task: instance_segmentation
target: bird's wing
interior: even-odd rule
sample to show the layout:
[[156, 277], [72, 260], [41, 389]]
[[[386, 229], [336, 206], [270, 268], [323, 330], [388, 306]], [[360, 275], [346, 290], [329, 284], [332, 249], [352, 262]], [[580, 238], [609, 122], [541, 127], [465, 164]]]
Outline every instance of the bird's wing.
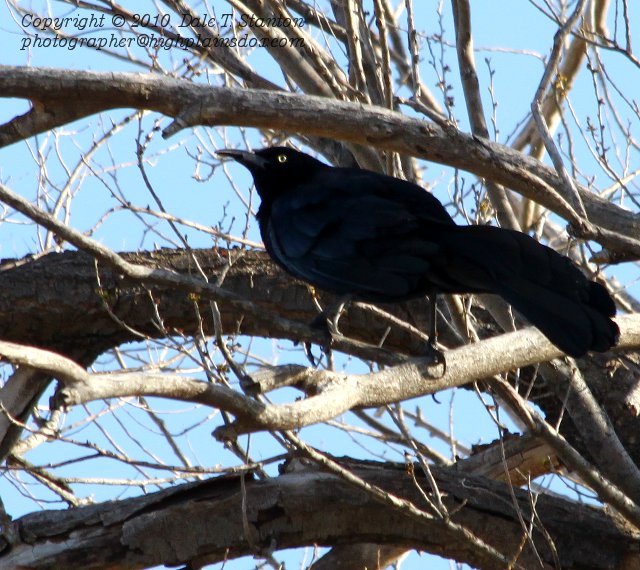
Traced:
[[415, 294], [419, 282], [430, 270], [430, 258], [438, 253], [438, 245], [426, 238], [422, 229], [427, 224], [454, 224], [441, 204], [422, 189], [395, 179], [355, 170], [349, 175], [335, 176], [334, 171], [344, 169], [331, 169], [326, 177], [318, 178], [273, 202], [263, 238], [272, 255], [291, 273], [321, 288], [340, 293], [350, 293], [367, 300], [389, 300]]

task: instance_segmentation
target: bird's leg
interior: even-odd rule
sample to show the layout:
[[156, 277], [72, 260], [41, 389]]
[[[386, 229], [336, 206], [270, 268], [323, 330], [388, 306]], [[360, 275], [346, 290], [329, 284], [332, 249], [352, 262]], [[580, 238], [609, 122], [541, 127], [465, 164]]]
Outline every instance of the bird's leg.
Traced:
[[[344, 296], [339, 298], [337, 302], [325, 307], [320, 313], [310, 324], [311, 327], [319, 329], [324, 333], [325, 339], [321, 345], [321, 349], [330, 359], [331, 355], [331, 346], [334, 336], [340, 334], [338, 327], [338, 323], [346, 305], [350, 300], [350, 296]], [[313, 366], [317, 366], [315, 358], [311, 352], [311, 342], [305, 342], [304, 346], [307, 357]]]
[[442, 364], [446, 366], [445, 358], [443, 353], [437, 349], [436, 338], [437, 340], [437, 294], [432, 292], [429, 296], [430, 312], [429, 310], [430, 316], [429, 329], [426, 356], [433, 358], [435, 364]]
[[437, 295], [433, 293], [429, 295], [430, 312], [429, 319], [429, 335], [428, 346], [432, 349], [436, 349], [437, 325]]

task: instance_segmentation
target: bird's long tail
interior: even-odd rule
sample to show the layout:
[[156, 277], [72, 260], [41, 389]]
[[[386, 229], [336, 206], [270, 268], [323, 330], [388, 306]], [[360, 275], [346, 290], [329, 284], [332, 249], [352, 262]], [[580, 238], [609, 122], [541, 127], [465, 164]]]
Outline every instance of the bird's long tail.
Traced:
[[[464, 288], [498, 294], [534, 325], [555, 345], [568, 355], [579, 357], [590, 351], [604, 352], [619, 341], [619, 328], [611, 318], [616, 312], [614, 301], [603, 286], [588, 279], [571, 260], [523, 233], [486, 226], [468, 226], [449, 233], [445, 238], [445, 242], [455, 254], [451, 256], [454, 267], [447, 267], [450, 279], [459, 278]], [[456, 266], [461, 263], [459, 274]]]

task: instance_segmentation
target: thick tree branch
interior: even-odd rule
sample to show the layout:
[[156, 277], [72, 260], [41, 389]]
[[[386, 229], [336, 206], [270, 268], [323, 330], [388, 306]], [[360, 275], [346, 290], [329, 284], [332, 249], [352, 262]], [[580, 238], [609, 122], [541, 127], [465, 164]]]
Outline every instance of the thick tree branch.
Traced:
[[[0, 183], [0, 200], [6, 203], [38, 224], [50, 230], [60, 237], [82, 250], [88, 253], [96, 259], [109, 265], [119, 274], [140, 285], [166, 287], [234, 305], [248, 315], [257, 320], [270, 322], [288, 329], [298, 338], [302, 338], [307, 333], [311, 333], [315, 342], [322, 344], [324, 340], [323, 333], [294, 321], [284, 319], [276, 313], [267, 314], [253, 303], [235, 293], [210, 282], [194, 271], [194, 275], [188, 275], [159, 266], [152, 267], [133, 262], [95, 240], [72, 228], [4, 186]], [[334, 341], [338, 350], [345, 341], [348, 345], [353, 342], [337, 334]], [[372, 357], [376, 350], [369, 347], [360, 347]], [[389, 359], [394, 357], [389, 353]]]
[[563, 400], [569, 415], [580, 432], [580, 438], [593, 461], [602, 474], [619, 487], [634, 501], [640, 505], [640, 471], [617, 434], [612, 421], [602, 405], [598, 402], [586, 381], [582, 372], [568, 359], [566, 362], [556, 361], [547, 366], [556, 368], [555, 373], [548, 374], [545, 369], [546, 377], [558, 383], [554, 387], [559, 399]]
[[[246, 422], [242, 419], [227, 427], [219, 428], [218, 437], [232, 437], [259, 429], [291, 429], [312, 423], [326, 420], [352, 408], [363, 407], [376, 407], [424, 395], [436, 393], [441, 390], [464, 385], [538, 362], [559, 357], [561, 353], [537, 329], [529, 328], [460, 347], [446, 353], [446, 369], [442, 375], [441, 366], [432, 366], [429, 361], [418, 359], [377, 372], [363, 375], [350, 375], [288, 366], [287, 371], [293, 374], [297, 383], [313, 383], [322, 387], [319, 394], [298, 402], [278, 406], [273, 414], [262, 413]], [[619, 318], [622, 331], [620, 349], [640, 346], [640, 314]]]
[[[63, 254], [51, 254], [33, 262], [0, 272], [0, 286], [5, 292], [0, 302], [0, 338], [46, 347], [74, 358], [73, 348], [97, 355], [124, 342], [136, 339], [131, 329], [153, 337], [166, 334], [153, 324], [158, 304], [166, 329], [197, 333], [199, 323], [193, 317], [193, 303], [184, 292], [172, 288], [154, 287], [149, 291], [119, 277], [106, 267], [100, 270], [102, 289], [98, 288], [93, 259], [80, 252], [68, 252]], [[334, 416], [354, 405], [376, 405], [419, 394], [432, 393], [448, 385], [456, 385], [530, 363], [556, 357], [560, 354], [536, 330], [528, 329], [511, 336], [503, 335], [447, 354], [448, 370], [443, 378], [426, 382], [419, 371], [430, 372], [426, 363], [422, 368], [414, 363], [361, 384], [356, 380], [350, 384], [371, 394], [366, 397], [351, 394], [340, 408], [331, 403], [322, 416], [315, 413], [334, 397], [328, 394], [302, 406], [311, 406], [313, 422]], [[233, 263], [223, 285], [256, 306], [263, 316], [273, 311], [285, 316], [284, 321], [295, 319], [304, 331], [298, 340], [314, 340], [313, 331], [302, 323], [311, 321], [316, 313], [306, 287], [292, 281], [270, 263], [263, 252], [247, 252]], [[311, 393], [324, 382], [343, 381], [340, 375], [281, 367], [253, 375], [253, 384], [245, 387], [263, 393], [287, 383], [316, 385], [304, 391]], [[230, 303], [220, 303], [224, 332], [229, 333], [239, 330], [250, 335], [270, 335], [296, 339], [297, 329], [280, 328], [277, 322], [269, 324], [263, 319], [245, 318], [243, 310]], [[11, 378], [0, 392], [0, 399], [11, 416], [24, 419], [33, 400], [42, 390], [40, 382], [19, 380], [25, 375], [45, 376], [25, 369], [18, 371], [20, 378]], [[342, 333], [373, 345], [384, 336], [387, 323], [368, 312], [352, 308], [341, 322]], [[187, 272], [192, 264], [188, 253], [165, 250], [146, 254], [121, 254], [131, 262]], [[192, 253], [213, 282], [227, 263], [231, 252], [199, 250]], [[392, 326], [383, 346], [419, 355], [423, 342]], [[627, 446], [633, 440], [635, 411], [630, 399], [621, 395], [617, 398], [630, 402], [628, 409], [615, 409], [617, 432]], [[603, 378], [599, 368], [588, 373], [589, 383], [611, 395], [611, 382], [622, 392], [632, 390], [633, 377], [620, 376]], [[618, 318], [622, 333], [620, 350], [630, 349], [639, 345], [640, 327], [637, 315]], [[64, 291], [53, 289], [45, 299], [35, 293], [45, 290], [44, 283], [66, 282]], [[385, 356], [394, 353], [371, 348], [373, 358], [387, 365], [395, 361]], [[293, 409], [288, 416], [276, 415], [279, 425], [291, 426], [300, 412]], [[0, 434], [16, 425], [3, 413], [0, 417]], [[357, 346], [346, 337], [342, 349], [355, 354]], [[213, 324], [205, 318], [203, 331], [213, 334]], [[413, 309], [426, 315], [426, 307], [420, 302]], [[208, 301], [204, 295], [201, 300], [203, 315]], [[29, 314], [38, 316], [37, 324], [26, 318]], [[478, 375], [473, 377], [470, 369], [477, 365]], [[402, 307], [389, 308], [404, 316]], [[84, 399], [109, 396], [103, 392]], [[36, 302], [39, 308], [35, 313], [29, 302]], [[85, 366], [92, 362], [81, 358], [77, 361]], [[42, 366], [50, 374], [56, 372], [51, 367]], [[401, 386], [400, 397], [393, 391]], [[106, 311], [105, 303], [111, 307], [111, 314]], [[250, 421], [245, 427], [256, 429]], [[126, 390], [111, 395], [126, 395]]]
[[[132, 569], [158, 565], [202, 565], [244, 555], [311, 544], [325, 545], [372, 542], [430, 551], [482, 568], [494, 568], [488, 561], [452, 537], [444, 522], [436, 517], [421, 524], [397, 510], [386, 508], [364, 491], [356, 490], [338, 477], [308, 467], [264, 481], [228, 477], [184, 485], [139, 498], [64, 511], [46, 511], [19, 518], [4, 534], [11, 546], [0, 554], [0, 569], [22, 567], [42, 570], [62, 567]], [[622, 562], [639, 563], [635, 539], [618, 530], [606, 515], [589, 507], [544, 495], [535, 499], [536, 524], [531, 537], [544, 561], [549, 564], [554, 560], [541, 528], [552, 538], [564, 570], [583, 568], [600, 569], [622, 567]], [[517, 556], [523, 533], [520, 521], [514, 510], [512, 492], [523, 518], [531, 520], [531, 499], [528, 493], [477, 477], [461, 476], [455, 469], [431, 468], [444, 500], [457, 523], [465, 527], [526, 568], [539, 567], [528, 546]], [[404, 466], [375, 463], [362, 464], [340, 461], [343, 466], [368, 483], [417, 505], [424, 501]], [[416, 469], [417, 480], [429, 494], [428, 485]]]
[[[508, 371], [560, 356], [560, 352], [535, 329], [529, 328], [464, 346], [446, 353], [446, 369], [443, 374], [442, 365], [431, 365], [429, 360], [416, 359], [370, 374], [347, 374], [288, 365], [283, 376], [275, 369], [280, 384], [305, 385], [305, 391], [316, 394], [289, 404], [264, 404], [225, 387], [176, 375], [133, 372], [89, 374], [67, 359], [44, 351], [0, 342], [0, 355], [13, 362], [37, 368], [54, 375], [65, 385], [58, 393], [57, 403], [69, 406], [109, 398], [148, 395], [160, 396], [201, 403], [233, 413], [237, 419], [233, 424], [219, 428], [216, 433], [220, 439], [235, 438], [239, 434], [263, 430], [290, 430], [329, 420], [353, 408], [378, 407], [486, 379]], [[622, 339], [620, 349], [640, 346], [640, 315], [621, 317]], [[261, 373], [252, 385], [253, 390], [278, 387], [271, 379], [264, 380]]]
[[[178, 335], [214, 334], [214, 324], [211, 318], [199, 320], [194, 312], [194, 302], [198, 305], [201, 314], [208, 315], [209, 296], [205, 294], [194, 296], [174, 287], [154, 286], [146, 288], [134, 280], [125, 279], [107, 265], [97, 267], [93, 258], [82, 252], [69, 251], [61, 254], [52, 253], [38, 259], [5, 261], [0, 276], [0, 338], [22, 344], [42, 347], [65, 355], [84, 366], [89, 366], [98, 355], [127, 342]], [[265, 253], [215, 249], [186, 252], [169, 250], [120, 254], [129, 263], [169, 269], [190, 279], [195, 267], [194, 257], [211, 282], [215, 283], [226, 269], [224, 288], [254, 307], [251, 312], [244, 311], [238, 304], [218, 302], [224, 334], [242, 333], [253, 336], [269, 336], [307, 342], [325, 342], [318, 330], [308, 325], [318, 314], [306, 285], [289, 278], [270, 261]], [[387, 334], [389, 324], [372, 313], [352, 307], [341, 321], [341, 329], [346, 336], [335, 339], [334, 348], [387, 364], [397, 362], [402, 358], [397, 352], [419, 354], [424, 341], [393, 325]], [[50, 376], [21, 367], [0, 387], [0, 398], [3, 408], [0, 418], [0, 457], [4, 457], [21, 433], [21, 427], [15, 420], [24, 422], [49, 381]], [[409, 318], [409, 306], [417, 317], [428, 315], [425, 301], [417, 301], [407, 305], [387, 308], [401, 319]], [[50, 283], [65, 283], [64, 288], [50, 287]], [[333, 299], [322, 297], [323, 302], [331, 303]], [[378, 347], [384, 337], [384, 348]]]
[[70, 106], [64, 102], [50, 101], [43, 103], [32, 99], [32, 108], [26, 113], [16, 117], [4, 125], [0, 127], [0, 140], [6, 139], [12, 141], [26, 140], [31, 137], [102, 111], [104, 107], [86, 101]]
[[[176, 118], [176, 122], [164, 132], [168, 135], [188, 126], [222, 124], [284, 129], [309, 135], [328, 137], [410, 155], [460, 168], [507, 186], [540, 203], [564, 217], [581, 231], [580, 237], [592, 239], [613, 250], [620, 250], [640, 257], [640, 241], [625, 236], [640, 235], [640, 221], [638, 217], [608, 202], [583, 187], [577, 187], [593, 227], [581, 227], [570, 205], [571, 197], [563, 195], [564, 186], [557, 172], [538, 161], [501, 145], [403, 115], [383, 108], [317, 97], [259, 90], [245, 90], [197, 85], [189, 82], [140, 74], [85, 72], [0, 66], [0, 95], [7, 97], [31, 98], [33, 93], [45, 93], [49, 104], [75, 100], [80, 92], [105, 110], [126, 107], [154, 110]], [[0, 129], [0, 146], [21, 140], [8, 131], [13, 127], [10, 122]]]
[[617, 510], [630, 522], [634, 525], [636, 530], [640, 530], [640, 507], [584, 458], [563, 436], [526, 403], [508, 383], [501, 380], [493, 383], [510, 406], [526, 424], [529, 431], [542, 439], [554, 449], [559, 457], [570, 469], [575, 471], [586, 484], [594, 490], [602, 501], [611, 505]]

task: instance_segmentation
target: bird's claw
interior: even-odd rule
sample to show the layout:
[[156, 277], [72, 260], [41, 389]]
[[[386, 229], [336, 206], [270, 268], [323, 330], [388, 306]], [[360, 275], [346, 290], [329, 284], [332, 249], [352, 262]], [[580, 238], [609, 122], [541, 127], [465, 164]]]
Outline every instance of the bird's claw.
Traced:
[[446, 374], [446, 361], [444, 353], [437, 348], [435, 342], [430, 340], [426, 345], [426, 350], [424, 356], [431, 359], [434, 366], [443, 365], [443, 370], [442, 375]]
[[[319, 366], [321, 358], [316, 359], [312, 352], [312, 343], [308, 341], [304, 343], [305, 354], [311, 365], [316, 368]], [[332, 351], [331, 346], [331, 342], [324, 344], [320, 345], [321, 353], [327, 356], [327, 358], [331, 358], [331, 353]]]
[[[331, 349], [333, 342], [334, 335], [339, 333], [335, 322], [331, 319], [327, 318], [325, 314], [321, 313], [310, 323], [310, 327], [319, 330], [324, 338], [322, 343], [320, 344], [321, 352], [329, 358], [331, 357]], [[311, 350], [312, 343], [308, 341], [304, 343], [305, 354], [312, 366], [316, 367], [320, 364], [320, 359], [316, 360]]]

